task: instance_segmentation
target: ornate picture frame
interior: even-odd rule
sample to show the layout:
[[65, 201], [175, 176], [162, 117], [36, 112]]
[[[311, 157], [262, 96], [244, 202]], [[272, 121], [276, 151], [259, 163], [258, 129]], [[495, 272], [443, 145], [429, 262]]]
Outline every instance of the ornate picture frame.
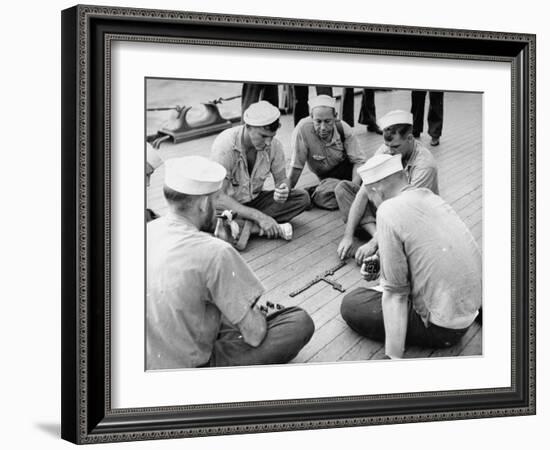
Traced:
[[[62, 437], [77, 444], [339, 427], [535, 414], [535, 35], [525, 34], [272, 18], [78, 5], [62, 13]], [[497, 62], [509, 64], [511, 73], [511, 237], [511, 302], [510, 385], [485, 388], [365, 395], [320, 397], [130, 408], [113, 408], [111, 338], [113, 330], [111, 276], [111, 184], [115, 175], [111, 170], [111, 49], [114, 42], [139, 42], [172, 45], [180, 44], [269, 49], [340, 53]]]

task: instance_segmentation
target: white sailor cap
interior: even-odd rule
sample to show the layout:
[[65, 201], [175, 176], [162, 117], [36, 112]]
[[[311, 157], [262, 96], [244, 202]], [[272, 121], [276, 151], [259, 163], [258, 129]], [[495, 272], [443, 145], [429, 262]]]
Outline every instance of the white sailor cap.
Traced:
[[201, 156], [188, 156], [178, 158], [168, 159], [165, 163], [165, 185], [174, 190], [181, 193], [191, 195], [206, 195], [215, 192], [221, 188], [226, 174], [226, 169], [218, 163]]
[[413, 116], [410, 112], [402, 110], [395, 110], [389, 112], [377, 121], [379, 126], [382, 130], [393, 125], [400, 124], [406, 124], [413, 125]]
[[363, 184], [368, 185], [379, 181], [393, 174], [403, 170], [401, 159], [401, 154], [392, 155], [386, 154], [379, 154], [372, 157], [357, 170], [363, 181]]
[[335, 109], [336, 109], [336, 99], [330, 96], [326, 95], [319, 95], [315, 97], [308, 101], [308, 104], [311, 112], [315, 107], [323, 106], [328, 107]]
[[154, 149], [152, 145], [148, 142], [146, 145], [146, 153], [147, 163], [152, 166], [155, 170], [163, 164], [163, 161], [159, 154], [159, 151]]
[[280, 116], [280, 112], [278, 108], [274, 106], [270, 103], [264, 100], [251, 104], [246, 110], [243, 115], [243, 119], [245, 123], [251, 126], [266, 126], [271, 124], [277, 120]]

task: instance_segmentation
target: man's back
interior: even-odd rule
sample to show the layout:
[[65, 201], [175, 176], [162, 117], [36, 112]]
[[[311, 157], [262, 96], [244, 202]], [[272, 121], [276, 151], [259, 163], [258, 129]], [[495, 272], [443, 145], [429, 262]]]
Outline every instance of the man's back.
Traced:
[[444, 327], [457, 329], [466, 327], [473, 321], [481, 304], [482, 286], [482, 267], [481, 254], [470, 231], [450, 206], [439, 197], [426, 188], [414, 188], [408, 185], [399, 195], [384, 202], [379, 207], [377, 215], [378, 226], [377, 231], [380, 252], [382, 284], [387, 291], [410, 295], [414, 307], [424, 320]]
[[147, 237], [147, 337], [147, 369], [161, 369], [193, 367], [207, 363], [223, 316], [232, 324], [236, 324], [245, 316], [254, 300], [263, 293], [262, 285], [241, 257], [229, 244], [200, 231], [190, 223], [172, 213], [148, 224]]

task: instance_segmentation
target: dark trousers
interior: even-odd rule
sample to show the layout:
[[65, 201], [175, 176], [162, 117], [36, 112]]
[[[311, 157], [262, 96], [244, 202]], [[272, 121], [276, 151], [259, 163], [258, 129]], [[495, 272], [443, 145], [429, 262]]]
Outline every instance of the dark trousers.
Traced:
[[309, 341], [314, 331], [314, 325], [310, 316], [303, 310], [297, 307], [289, 307], [273, 313], [267, 317], [267, 333], [261, 344], [257, 347], [253, 347], [245, 343], [238, 328], [223, 321], [217, 340], [215, 343], [211, 358], [207, 365], [220, 367], [227, 366], [240, 366], [266, 364], [283, 364], [292, 360]]
[[241, 106], [241, 116], [251, 104], [259, 101], [260, 100], [266, 100], [277, 108], [279, 106], [278, 95], [278, 84], [273, 84], [244, 83], [242, 87]]
[[[362, 96], [360, 113], [359, 114], [358, 123], [366, 125], [369, 129], [377, 127], [376, 120], [375, 102], [374, 99], [375, 91], [372, 89], [363, 89]], [[342, 99], [340, 107], [340, 118], [349, 125], [353, 127], [355, 122], [354, 103], [355, 93], [354, 88], [344, 88], [343, 90]]]
[[[294, 93], [294, 103], [293, 108], [294, 126], [303, 118], [309, 116], [309, 107], [308, 103], [309, 93], [309, 85], [293, 85]], [[316, 91], [317, 95], [327, 95], [332, 97], [333, 95], [332, 87], [328, 86], [316, 86]]]
[[[382, 293], [364, 288], [358, 288], [343, 297], [341, 308], [341, 314], [348, 326], [358, 333], [373, 340], [381, 342], [385, 342], [385, 332], [381, 301]], [[430, 348], [446, 348], [457, 344], [469, 328], [457, 330], [445, 328], [429, 323], [427, 327], [409, 303], [409, 309], [406, 338], [406, 345], [413, 345]]]
[[376, 119], [375, 100], [375, 93], [374, 89], [363, 89], [362, 96], [360, 114], [359, 113], [358, 123], [365, 125], [370, 129], [377, 127]]
[[[430, 91], [429, 94], [428, 125], [428, 134], [433, 138], [438, 138], [442, 135], [443, 115], [443, 92], [439, 91]], [[413, 135], [418, 135], [423, 132], [424, 119], [425, 101], [426, 91], [413, 90], [411, 93], [411, 112], [413, 115]]]
[[352, 127], [353, 127], [355, 122], [354, 113], [354, 88], [344, 88], [342, 91], [342, 96], [340, 104], [340, 112], [339, 116], [341, 120], [342, 120]]
[[244, 205], [258, 210], [274, 218], [277, 222], [282, 223], [289, 221], [305, 210], [310, 206], [310, 198], [308, 193], [300, 188], [291, 190], [287, 199], [284, 203], [275, 202], [273, 196], [275, 191], [263, 191], [254, 199]]
[[338, 203], [336, 199], [335, 192], [336, 188], [342, 180], [352, 180], [353, 172], [353, 165], [347, 158], [340, 163], [340, 164], [324, 174], [319, 176], [320, 182], [311, 193], [311, 201], [316, 206], [323, 209], [334, 210], [338, 209]]
[[353, 170], [354, 166], [346, 157], [339, 165], [333, 168], [327, 172], [318, 177], [322, 180], [328, 178], [335, 178], [341, 180], [352, 180], [353, 174]]

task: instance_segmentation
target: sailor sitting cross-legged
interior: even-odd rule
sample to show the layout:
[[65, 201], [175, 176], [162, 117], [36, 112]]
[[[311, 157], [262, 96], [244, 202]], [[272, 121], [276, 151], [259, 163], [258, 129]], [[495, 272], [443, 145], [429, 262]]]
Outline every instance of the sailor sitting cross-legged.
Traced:
[[266, 316], [256, 305], [265, 288], [238, 252], [228, 243], [205, 232], [212, 229], [215, 219], [215, 204], [227, 172], [220, 164], [198, 156], [168, 159], [165, 163], [165, 176], [164, 193], [169, 209], [166, 215], [147, 224], [147, 289], [146, 312], [146, 366], [148, 370], [209, 366], [224, 366], [285, 363], [293, 359], [313, 335], [314, 325], [309, 315], [298, 307], [282, 308]]
[[[222, 191], [216, 201], [216, 209], [220, 211], [229, 210], [236, 214], [240, 223], [240, 234], [234, 245], [239, 250], [245, 249], [249, 234], [257, 234], [272, 238], [292, 239], [292, 226], [287, 222], [309, 207], [310, 199], [306, 191], [299, 189], [291, 189], [286, 174], [286, 164], [282, 144], [275, 137], [280, 125], [280, 110], [264, 100], [250, 105], [243, 115], [244, 124], [225, 130], [217, 136], [212, 146], [211, 159], [222, 165], [227, 172]], [[275, 190], [263, 190], [264, 182], [271, 173], [275, 183]]]
[[470, 231], [451, 207], [440, 197], [427, 188], [418, 188], [411, 185], [401, 163], [401, 155], [380, 154], [372, 157], [359, 171], [369, 198], [377, 208], [377, 234], [379, 250], [381, 292], [362, 287], [356, 289], [345, 296], [341, 305], [341, 315], [350, 327], [358, 333], [374, 340], [385, 342], [385, 354], [391, 358], [402, 358], [406, 345], [417, 345], [432, 348], [446, 348], [457, 343], [475, 320], [481, 307], [482, 285], [481, 253]]
[[319, 208], [334, 210], [338, 208], [334, 192], [336, 185], [342, 180], [354, 181], [360, 187], [361, 180], [356, 171], [358, 167], [366, 161], [366, 155], [359, 145], [357, 138], [348, 124], [337, 118], [336, 107], [336, 99], [327, 95], [319, 95], [309, 100], [310, 116], [301, 119], [295, 128], [291, 136], [290, 187], [294, 187], [298, 181], [305, 165], [320, 179], [320, 183], [310, 190], [312, 203]]
[[[384, 144], [376, 151], [374, 155], [385, 154], [393, 155], [400, 154], [402, 158], [403, 169], [409, 183], [414, 186], [429, 188], [434, 194], [439, 194], [437, 168], [435, 160], [430, 151], [414, 138], [412, 132], [413, 117], [409, 111], [395, 110], [388, 113], [379, 119], [378, 123], [383, 132]], [[354, 255], [358, 264], [362, 264], [364, 259], [376, 253], [378, 246], [376, 231], [376, 206], [370, 201], [366, 189], [358, 184], [347, 181], [341, 181], [335, 188], [336, 199], [346, 225], [343, 238], [338, 247], [337, 252], [341, 259]], [[371, 238], [367, 243], [355, 250], [353, 246], [353, 236], [358, 228], [367, 233]]]

